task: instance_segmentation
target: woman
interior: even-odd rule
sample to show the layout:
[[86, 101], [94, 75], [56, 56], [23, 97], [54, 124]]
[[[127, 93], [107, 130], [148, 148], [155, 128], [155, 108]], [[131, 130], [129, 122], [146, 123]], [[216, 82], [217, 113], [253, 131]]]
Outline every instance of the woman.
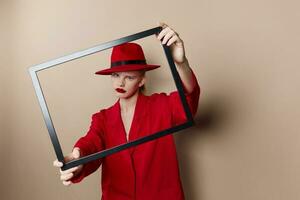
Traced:
[[[173, 126], [182, 123], [186, 120], [178, 92], [174, 91], [168, 95], [164, 93], [155, 93], [150, 96], [146, 96], [141, 92], [146, 80], [145, 75], [146, 71], [152, 70], [158, 68], [158, 65], [150, 65], [146, 64], [144, 54], [142, 49], [138, 44], [132, 43], [126, 43], [115, 47], [114, 46], [111, 57], [111, 68], [106, 69], [96, 72], [96, 74], [107, 75], [111, 75], [113, 88], [115, 89], [118, 100], [113, 106], [93, 114], [90, 128], [86, 135], [78, 140], [74, 146], [72, 153], [65, 157], [67, 162], [74, 159], [84, 156], [131, 141]], [[79, 182], [84, 178], [98, 169], [102, 163], [102, 200], [123, 200], [127, 199], [156, 200], [164, 199], [181, 200], [185, 199], [181, 183], [175, 146], [173, 135], [168, 135], [155, 140], [119, 152], [98, 160], [63, 171], [60, 170], [61, 174], [61, 179], [64, 185], [68, 185]], [[195, 76], [191, 69], [185, 56], [183, 41], [179, 38], [178, 34], [165, 24], [160, 24], [163, 28], [161, 32], [157, 35], [157, 39], [171, 48], [173, 58], [183, 84], [186, 98], [193, 115], [197, 112], [200, 89]], [[54, 166], [61, 167], [62, 163], [54, 160]]]

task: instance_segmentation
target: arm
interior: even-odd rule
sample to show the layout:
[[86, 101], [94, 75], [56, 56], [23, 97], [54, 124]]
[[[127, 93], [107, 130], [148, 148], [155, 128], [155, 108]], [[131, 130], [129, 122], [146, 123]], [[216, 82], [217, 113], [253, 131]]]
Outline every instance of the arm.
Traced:
[[196, 83], [195, 82], [193, 79], [195, 77], [193, 77], [194, 75], [191, 68], [190, 67], [187, 59], [185, 59], [185, 61], [183, 63], [177, 64], [177, 70], [181, 79], [183, 86], [184, 84], [185, 91], [186, 93], [190, 93], [192, 92], [194, 88]]
[[[186, 117], [180, 97], [178, 91], [175, 91], [170, 93], [170, 95], [167, 95], [167, 105], [168, 105], [171, 112], [172, 120], [172, 124], [175, 125], [181, 124], [187, 121]], [[195, 75], [193, 71], [191, 69], [191, 74], [190, 72], [191, 77], [189, 81], [191, 81], [191, 85], [193, 86], [189, 92], [187, 88], [185, 83], [184, 85], [183, 80], [182, 80], [185, 97], [187, 101], [190, 110], [194, 118], [195, 114], [196, 115], [198, 107], [198, 104], [200, 96], [200, 88]]]
[[[172, 55], [174, 61], [182, 83], [183, 84], [184, 92], [187, 102], [193, 116], [195, 116], [197, 111], [200, 93], [200, 88], [195, 75], [191, 68], [190, 69], [189, 63], [185, 55], [184, 45], [183, 41], [176, 32], [164, 23], [160, 23], [160, 25], [164, 29], [157, 35], [157, 39], [161, 41], [162, 44], [165, 44], [170, 47]], [[178, 91], [175, 91], [168, 95], [167, 101], [171, 111], [172, 121], [174, 125], [182, 123], [186, 121], [185, 113], [180, 99]]]
[[[85, 136], [80, 138], [76, 143], [74, 146], [75, 149], [76, 147], [80, 149], [80, 155], [81, 157], [89, 155], [100, 151], [104, 149], [103, 132], [104, 132], [103, 125], [103, 119], [101, 111], [100, 113], [97, 113], [92, 116], [92, 121], [89, 130]], [[83, 165], [83, 168], [79, 174], [71, 179], [72, 183], [77, 183], [98, 169], [102, 162], [102, 159], [97, 159], [99, 160], [92, 161]]]

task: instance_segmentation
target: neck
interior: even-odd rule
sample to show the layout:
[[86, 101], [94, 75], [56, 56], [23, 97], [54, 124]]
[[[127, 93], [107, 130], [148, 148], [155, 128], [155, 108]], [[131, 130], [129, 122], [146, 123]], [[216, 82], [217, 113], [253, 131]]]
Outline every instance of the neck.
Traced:
[[137, 92], [135, 94], [128, 98], [120, 98], [120, 103], [121, 111], [125, 111], [126, 112], [131, 110], [134, 109], [136, 104], [139, 93], [139, 90], [137, 90]]

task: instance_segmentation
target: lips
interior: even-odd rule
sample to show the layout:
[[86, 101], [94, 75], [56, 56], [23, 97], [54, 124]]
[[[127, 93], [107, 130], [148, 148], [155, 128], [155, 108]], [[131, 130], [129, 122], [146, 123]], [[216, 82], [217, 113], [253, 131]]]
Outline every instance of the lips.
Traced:
[[120, 88], [116, 88], [118, 89], [114, 89], [118, 92], [121, 93], [125, 93], [126, 91]]

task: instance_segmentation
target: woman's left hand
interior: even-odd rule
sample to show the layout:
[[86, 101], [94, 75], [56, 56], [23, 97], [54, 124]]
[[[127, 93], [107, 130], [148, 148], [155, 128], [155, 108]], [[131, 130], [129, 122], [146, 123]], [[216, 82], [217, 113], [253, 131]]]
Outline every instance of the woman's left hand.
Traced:
[[[159, 25], [163, 28], [161, 32], [157, 35], [157, 39], [161, 41], [163, 45], [164, 44], [165, 44], [170, 47], [172, 54], [173, 59], [175, 63], [180, 64], [186, 61], [184, 46], [183, 40], [179, 37], [178, 33], [177, 33], [166, 24], [162, 22], [160, 22]], [[163, 41], [162, 39], [163, 37]]]

